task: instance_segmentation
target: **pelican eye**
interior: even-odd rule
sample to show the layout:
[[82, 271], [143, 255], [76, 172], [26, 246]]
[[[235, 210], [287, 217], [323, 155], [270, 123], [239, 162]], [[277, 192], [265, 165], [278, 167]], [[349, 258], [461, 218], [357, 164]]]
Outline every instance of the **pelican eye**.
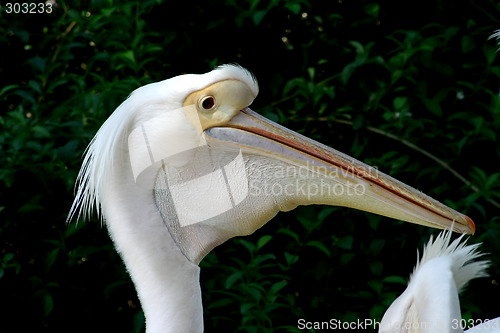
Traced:
[[210, 110], [214, 108], [215, 104], [215, 98], [212, 96], [206, 96], [202, 98], [200, 102], [201, 107], [205, 110]]

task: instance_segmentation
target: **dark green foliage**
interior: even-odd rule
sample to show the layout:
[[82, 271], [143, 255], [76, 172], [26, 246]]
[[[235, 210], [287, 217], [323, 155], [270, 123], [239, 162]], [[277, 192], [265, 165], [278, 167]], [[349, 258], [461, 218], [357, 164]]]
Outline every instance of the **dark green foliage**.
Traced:
[[[218, 64], [236, 62], [256, 73], [262, 91], [252, 108], [278, 122], [373, 165], [474, 218], [478, 230], [469, 242], [484, 242], [482, 249], [492, 261], [491, 277], [473, 281], [461, 297], [463, 318], [485, 319], [500, 316], [500, 259], [500, 144], [499, 60], [496, 42], [487, 38], [499, 27], [500, 6], [492, 1], [434, 1], [402, 2], [276, 0], [206, 1], [196, 5], [189, 1], [57, 1], [52, 14], [8, 14], [4, 5], [0, 10], [0, 242], [0, 332], [143, 332], [143, 315], [132, 284], [99, 219], [66, 225], [65, 221], [73, 198], [73, 189], [83, 151], [101, 124], [131, 91], [144, 84], [188, 72], [207, 72]], [[298, 319], [312, 321], [378, 319], [403, 288], [415, 262], [417, 250], [437, 231], [343, 208], [308, 206], [281, 215], [250, 237], [232, 239], [207, 256], [201, 264], [206, 331], [249, 332], [296, 332]]]

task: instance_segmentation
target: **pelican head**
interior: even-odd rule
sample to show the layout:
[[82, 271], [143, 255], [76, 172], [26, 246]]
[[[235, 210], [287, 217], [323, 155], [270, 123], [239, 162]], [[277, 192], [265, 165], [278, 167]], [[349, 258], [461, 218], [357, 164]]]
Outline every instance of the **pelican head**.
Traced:
[[[249, 108], [258, 93], [257, 81], [247, 70], [235, 65], [223, 65], [208, 73], [199, 75], [189, 74], [150, 84], [136, 90], [122, 103], [102, 126], [88, 147], [79, 176], [79, 187], [70, 215], [86, 216], [95, 208], [101, 212], [117, 249], [121, 254], [134, 281], [146, 315], [148, 332], [165, 331], [165, 324], [173, 331], [190, 331], [174, 323], [183, 323], [199, 329], [202, 325], [197, 265], [208, 252], [231, 237], [251, 234], [280, 211], [290, 211], [299, 205], [318, 204], [346, 206], [430, 227], [449, 228], [454, 220], [454, 230], [463, 233], [475, 232], [472, 220], [418, 191], [355, 159], [283, 127], [257, 114]], [[187, 297], [199, 302], [180, 302]]]

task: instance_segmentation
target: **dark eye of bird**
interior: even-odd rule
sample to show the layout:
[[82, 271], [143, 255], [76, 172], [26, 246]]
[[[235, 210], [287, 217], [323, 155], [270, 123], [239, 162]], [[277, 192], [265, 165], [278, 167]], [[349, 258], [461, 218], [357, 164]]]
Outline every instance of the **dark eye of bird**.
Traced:
[[211, 109], [215, 105], [215, 101], [214, 97], [210, 96], [208, 96], [203, 99], [201, 104], [203, 108], [203, 109], [207, 110]]

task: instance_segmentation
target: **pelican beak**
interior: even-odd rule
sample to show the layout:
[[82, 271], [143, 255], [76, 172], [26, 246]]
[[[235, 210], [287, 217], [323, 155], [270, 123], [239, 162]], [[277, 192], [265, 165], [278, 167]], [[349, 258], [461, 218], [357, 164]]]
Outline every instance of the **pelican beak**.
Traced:
[[265, 156], [288, 163], [305, 168], [310, 172], [318, 173], [349, 190], [336, 193], [329, 192], [310, 201], [300, 202], [307, 204], [316, 203], [346, 206], [409, 222], [431, 227], [453, 230], [460, 233], [474, 233], [475, 225], [470, 218], [450, 208], [415, 189], [349, 156], [299, 134], [269, 120], [247, 108], [242, 110], [227, 123], [223, 126], [212, 127], [205, 130], [205, 135], [210, 139], [233, 145], [247, 152]]

